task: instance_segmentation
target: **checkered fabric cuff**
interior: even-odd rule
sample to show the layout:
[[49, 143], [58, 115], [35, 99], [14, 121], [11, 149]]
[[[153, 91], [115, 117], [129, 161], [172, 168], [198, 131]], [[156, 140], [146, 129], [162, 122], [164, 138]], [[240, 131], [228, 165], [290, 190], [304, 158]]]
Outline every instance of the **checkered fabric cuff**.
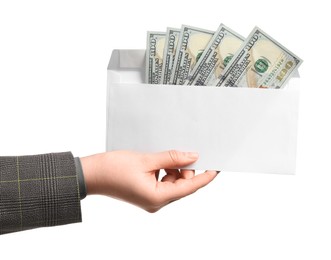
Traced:
[[58, 153], [38, 155], [11, 157], [13, 156], [0, 157], [0, 234], [25, 230], [34, 228], [68, 224], [70, 223], [81, 222], [81, 216], [80, 197], [79, 182], [76, 170], [74, 159], [69, 151], [64, 153]]

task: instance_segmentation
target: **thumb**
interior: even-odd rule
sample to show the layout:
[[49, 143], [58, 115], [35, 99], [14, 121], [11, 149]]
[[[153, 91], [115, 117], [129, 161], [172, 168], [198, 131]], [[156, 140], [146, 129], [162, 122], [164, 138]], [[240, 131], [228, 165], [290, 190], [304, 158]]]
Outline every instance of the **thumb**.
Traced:
[[198, 153], [194, 152], [183, 152], [175, 150], [171, 150], [167, 151], [158, 153], [150, 154], [150, 163], [151, 161], [154, 168], [153, 170], [162, 169], [180, 168], [189, 165], [193, 163], [197, 160], [199, 156]]

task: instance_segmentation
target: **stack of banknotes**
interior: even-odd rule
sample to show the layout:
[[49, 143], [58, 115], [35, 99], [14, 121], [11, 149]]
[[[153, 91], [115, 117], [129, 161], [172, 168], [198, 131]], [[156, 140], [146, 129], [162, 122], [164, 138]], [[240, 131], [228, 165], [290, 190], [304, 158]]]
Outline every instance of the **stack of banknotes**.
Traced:
[[265, 88], [282, 88], [294, 72], [301, 65], [302, 60], [259, 28], [255, 27], [246, 39], [231, 29], [221, 24], [216, 31], [211, 31], [190, 26], [184, 25], [180, 29], [168, 28], [166, 32], [156, 32], [148, 31], [147, 36], [146, 61], [146, 83], [152, 84], [190, 85], [207, 86], [242, 87]]

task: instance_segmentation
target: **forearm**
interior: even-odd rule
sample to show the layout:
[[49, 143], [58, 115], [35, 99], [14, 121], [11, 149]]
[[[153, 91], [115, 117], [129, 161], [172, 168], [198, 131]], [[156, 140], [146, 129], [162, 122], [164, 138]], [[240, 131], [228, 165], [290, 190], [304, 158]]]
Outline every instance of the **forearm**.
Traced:
[[28, 156], [9, 157], [0, 157], [0, 234], [25, 230], [34, 228], [67, 224], [81, 221], [81, 214], [78, 181], [74, 159], [71, 153], [58, 153], [54, 154], [48, 154]]

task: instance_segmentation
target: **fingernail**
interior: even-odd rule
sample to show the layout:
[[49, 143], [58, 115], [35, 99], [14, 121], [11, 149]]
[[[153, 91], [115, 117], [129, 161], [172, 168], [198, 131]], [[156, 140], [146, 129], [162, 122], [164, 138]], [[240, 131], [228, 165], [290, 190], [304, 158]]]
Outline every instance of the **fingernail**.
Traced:
[[190, 158], [191, 159], [196, 159], [194, 160], [198, 159], [199, 155], [198, 153], [194, 152], [186, 152], [186, 156]]
[[221, 171], [216, 171], [217, 174], [221, 173], [219, 172]]

